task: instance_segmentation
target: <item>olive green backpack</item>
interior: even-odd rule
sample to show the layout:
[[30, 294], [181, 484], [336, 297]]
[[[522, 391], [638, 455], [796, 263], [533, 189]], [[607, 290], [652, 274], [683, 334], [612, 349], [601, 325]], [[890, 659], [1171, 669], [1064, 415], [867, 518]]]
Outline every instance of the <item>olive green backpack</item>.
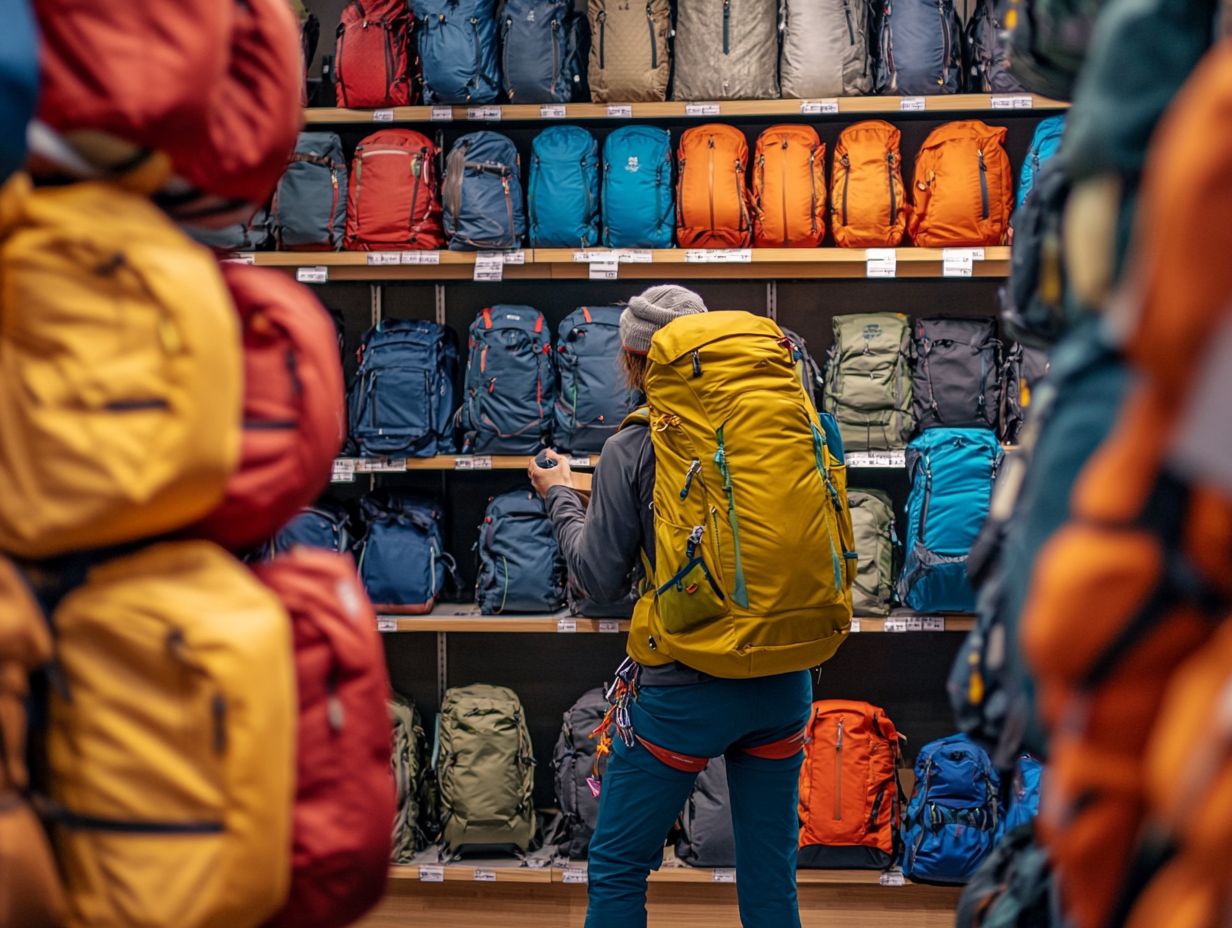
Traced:
[[838, 421], [845, 451], [873, 451], [905, 448], [915, 426], [912, 410], [912, 329], [905, 314], [888, 312], [837, 316], [833, 320], [834, 343], [827, 358], [826, 389], [823, 406]]
[[396, 787], [396, 810], [392, 836], [392, 862], [409, 863], [416, 852], [426, 846], [438, 830], [435, 786], [430, 763], [429, 748], [418, 709], [410, 700], [397, 696], [389, 704], [393, 725], [393, 747], [392, 766]]
[[890, 498], [880, 490], [848, 490], [848, 496], [858, 560], [857, 574], [853, 587], [853, 611], [855, 615], [870, 616], [884, 616], [890, 612], [893, 578], [892, 574], [894, 550], [898, 543], [895, 527], [895, 517]]

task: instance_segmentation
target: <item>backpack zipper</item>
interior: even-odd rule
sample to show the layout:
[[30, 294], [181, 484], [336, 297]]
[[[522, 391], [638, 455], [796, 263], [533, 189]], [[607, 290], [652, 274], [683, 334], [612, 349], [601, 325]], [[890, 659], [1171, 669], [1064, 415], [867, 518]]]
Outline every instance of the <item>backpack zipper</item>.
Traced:
[[511, 103], [514, 102], [515, 93], [513, 88], [509, 81], [508, 38], [512, 25], [512, 17], [506, 16], [502, 24], [501, 39], [501, 66], [505, 81], [506, 87]]
[[652, 6], [649, 1], [646, 6], [646, 16], [648, 25], [650, 44], [650, 54], [651, 70], [657, 70], [658, 66], [657, 55], [657, 45], [655, 33]]
[[[735, 175], [734, 179], [735, 183], [740, 212], [740, 222], [739, 231], [744, 232], [749, 228], [749, 221], [744, 193], [742, 189], [742, 183], [744, 176], [744, 166], [738, 159], [735, 163]], [[784, 216], [784, 221], [786, 224], [786, 219]]]
[[501, 174], [501, 182], [504, 194], [507, 212], [509, 234], [509, 238], [512, 245], [517, 243], [513, 242], [514, 234], [514, 219], [509, 178], [507, 174]]
[[[478, 24], [479, 20], [473, 16], [469, 21], [471, 26], [472, 40], [474, 48], [474, 75], [470, 83], [474, 83], [476, 89], [478, 89], [478, 82], [481, 75], [482, 64], [481, 55], [481, 46], [478, 33]], [[472, 95], [468, 93], [468, 101]]]
[[606, 23], [607, 15], [606, 10], [601, 10], [598, 15], [599, 31], [599, 67], [601, 70], [605, 68], [605, 41]]
[[[335, 232], [335, 220], [340, 194], [340, 189], [337, 169], [332, 166], [330, 172], [332, 189], [331, 208], [328, 220], [328, 240], [331, 247], [336, 247]], [[357, 183], [357, 197], [358, 195], [358, 181]]]
[[835, 747], [835, 789], [834, 812], [833, 816], [834, 820], [842, 820], [842, 758], [844, 727], [843, 719], [839, 718]]
[[850, 181], [850, 160], [848, 154], [844, 153], [841, 158], [840, 162], [844, 170], [844, 183], [842, 201], [842, 223], [845, 227], [848, 223], [848, 197]]
[[560, 42], [559, 33], [561, 23], [559, 19], [554, 18], [551, 23], [552, 45], [553, 50], [552, 77], [551, 85], [554, 91], [557, 86], [560, 75], [560, 53], [559, 46]]
[[987, 167], [983, 149], [978, 149], [979, 175], [981, 196], [982, 216], [983, 219], [988, 219], [990, 214], [989, 192], [987, 178]]
[[811, 190], [810, 211], [810, 224], [811, 232], [814, 236], [818, 233], [817, 212], [818, 191], [817, 188], [816, 165], [819, 150], [815, 147], [810, 150], [809, 166], [809, 170]]
[[334, 78], [337, 87], [341, 89], [344, 107], [349, 107], [349, 101], [342, 67], [343, 55], [346, 44], [347, 28], [340, 22], [337, 32], [339, 40], [334, 70]]
[[948, 77], [952, 52], [950, 32], [945, 14], [944, 0], [937, 0], [937, 6], [944, 43], [943, 50], [942, 72], [938, 83], [939, 87], [944, 85]]
[[386, 71], [386, 99], [390, 98], [394, 79], [395, 58], [394, 54], [391, 24], [383, 18], [380, 21], [384, 36]]
[[708, 136], [708, 185], [710, 228], [712, 233], [715, 229], [714, 181], [714, 154], [715, 144], [713, 136]]
[[856, 43], [852, 14], [849, 0], [843, 0], [843, 6], [849, 38], [849, 42], [853, 47]]
[[[781, 160], [781, 177], [783, 220], [783, 246], [787, 248], [789, 244], [788, 227], [788, 207], [786, 187], [787, 183], [786, 157], [785, 154]], [[781, 148], [784, 153], [789, 149], [789, 140], [785, 137], [782, 142]]]
[[723, 489], [728, 501], [728, 518], [733, 538], [733, 552], [735, 567], [735, 581], [730, 595], [733, 600], [745, 609], [749, 608], [748, 592], [743, 569], [738, 517], [735, 505], [731, 474], [726, 457], [723, 428], [721, 425], [716, 433], [717, 447], [714, 458], [722, 477]]
[[723, 13], [723, 53], [726, 55], [730, 53], [729, 40], [731, 12], [731, 0], [724, 0]]
[[426, 149], [421, 149], [418, 155], [411, 157], [411, 171], [414, 178], [409, 216], [411, 239], [415, 238], [419, 224], [416, 220], [416, 212], [418, 196], [420, 191], [422, 174], [428, 161]]

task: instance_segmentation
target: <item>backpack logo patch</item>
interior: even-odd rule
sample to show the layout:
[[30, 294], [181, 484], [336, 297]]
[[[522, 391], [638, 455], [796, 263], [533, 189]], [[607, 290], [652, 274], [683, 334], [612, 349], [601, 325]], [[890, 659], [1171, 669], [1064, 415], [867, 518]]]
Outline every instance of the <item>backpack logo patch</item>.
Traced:
[[536, 22], [535, 10], [532, 8], [528, 10], [527, 17], [527, 22], [532, 23]]
[[882, 333], [881, 326], [877, 323], [871, 323], [864, 326], [863, 335], [865, 339], [870, 341], [879, 337]]
[[640, 164], [638, 156], [634, 155], [628, 157], [626, 165], [626, 171], [632, 173], [638, 172], [640, 168]]

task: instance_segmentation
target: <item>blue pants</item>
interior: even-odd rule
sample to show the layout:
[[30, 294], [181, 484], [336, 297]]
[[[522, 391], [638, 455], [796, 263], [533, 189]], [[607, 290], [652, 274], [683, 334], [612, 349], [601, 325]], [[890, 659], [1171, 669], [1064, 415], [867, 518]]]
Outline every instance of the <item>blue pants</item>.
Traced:
[[[739, 749], [772, 743], [803, 730], [809, 714], [812, 690], [808, 671], [743, 681], [714, 679], [686, 686], [641, 686], [629, 712], [636, 734], [657, 746], [697, 757], [726, 757], [736, 851], [739, 909], [744, 928], [800, 928], [796, 886], [798, 778], [804, 752], [785, 760], [768, 760], [745, 754]], [[661, 862], [665, 838], [690, 795], [696, 775], [675, 770], [655, 758], [640, 743], [628, 748], [618, 737], [603, 779], [597, 826], [589, 851], [589, 901], [585, 928], [636, 928], [648, 924], [645, 906], [647, 877]]]

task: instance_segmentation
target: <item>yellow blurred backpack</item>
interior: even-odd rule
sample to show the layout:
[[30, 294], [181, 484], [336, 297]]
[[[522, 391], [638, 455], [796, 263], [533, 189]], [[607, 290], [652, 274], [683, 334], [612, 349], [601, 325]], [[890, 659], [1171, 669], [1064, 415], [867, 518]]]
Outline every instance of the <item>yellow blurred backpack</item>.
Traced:
[[[630, 654], [642, 664], [657, 665], [676, 660], [711, 675], [730, 678], [765, 676], [816, 666], [831, 657], [848, 634], [852, 611], [850, 591], [856, 564], [843, 465], [798, 377], [792, 344], [773, 321], [744, 312], [715, 312], [679, 317], [653, 336], [645, 379], [649, 421], [656, 461], [654, 507], [656, 559], [652, 586], [637, 604], [629, 640]], [[633, 416], [646, 422], [646, 411]]]
[[0, 487], [0, 549], [22, 557], [40, 558], [80, 549], [98, 548], [178, 529], [206, 515], [218, 502], [238, 456], [241, 415], [241, 353], [236, 316], [211, 253], [186, 238], [146, 197], [105, 182], [86, 182], [31, 190], [27, 179], [18, 176], [0, 191]]

